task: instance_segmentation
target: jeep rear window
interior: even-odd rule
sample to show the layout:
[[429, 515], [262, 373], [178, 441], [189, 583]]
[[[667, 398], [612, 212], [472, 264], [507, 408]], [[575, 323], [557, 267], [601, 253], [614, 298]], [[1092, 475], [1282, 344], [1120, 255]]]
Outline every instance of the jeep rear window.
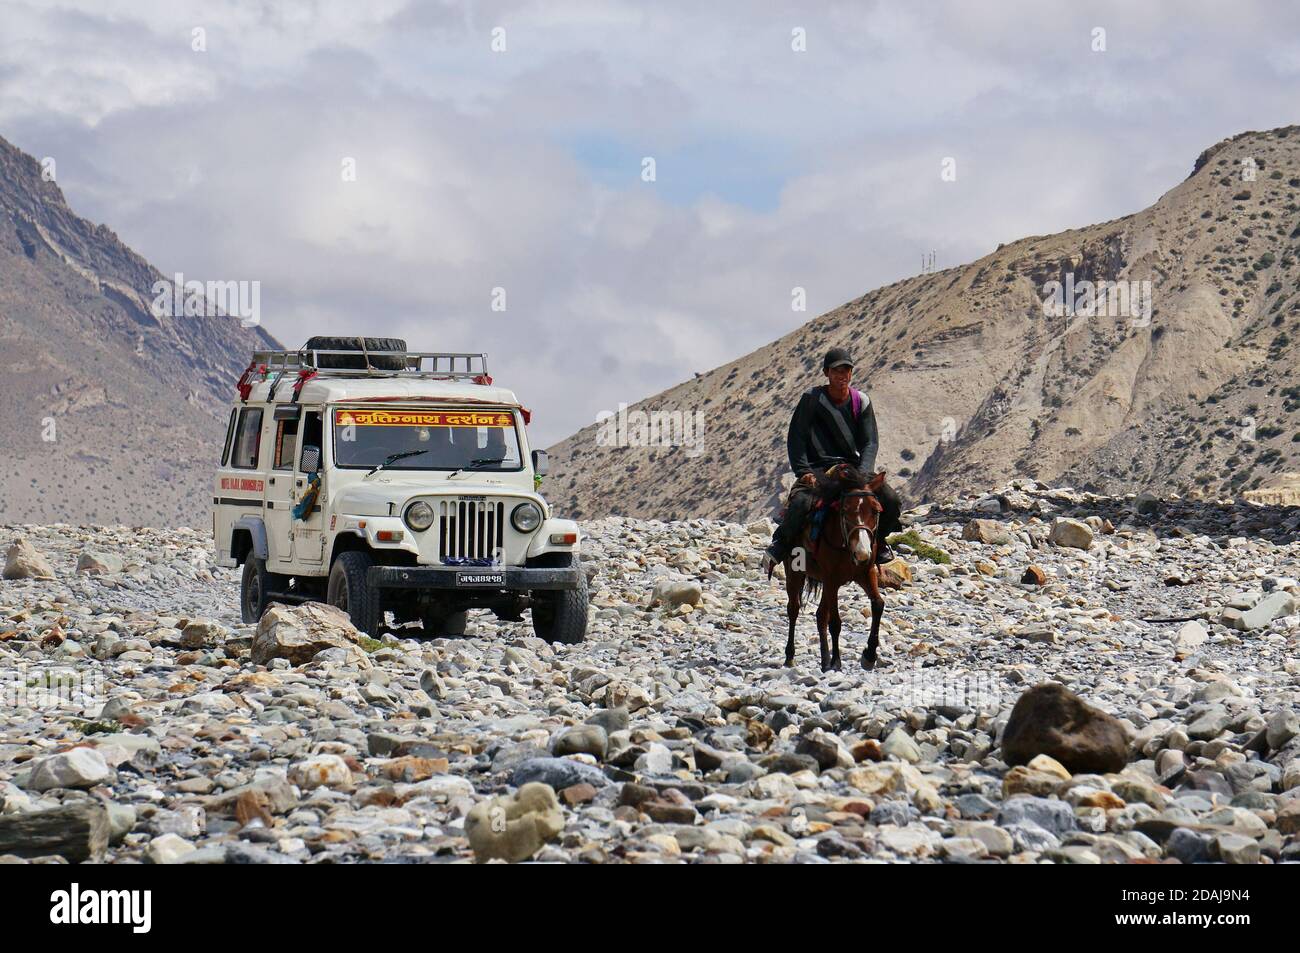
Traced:
[[397, 454], [420, 451], [384, 466], [386, 470], [445, 470], [516, 471], [522, 469], [521, 451], [513, 414], [504, 410], [436, 411], [392, 409], [384, 410], [338, 408], [333, 413], [334, 462], [338, 467], [353, 469], [371, 469]]
[[261, 408], [244, 408], [241, 413], [232, 456], [232, 466], [236, 468], [249, 469], [256, 469], [258, 465], [260, 438], [263, 412]]

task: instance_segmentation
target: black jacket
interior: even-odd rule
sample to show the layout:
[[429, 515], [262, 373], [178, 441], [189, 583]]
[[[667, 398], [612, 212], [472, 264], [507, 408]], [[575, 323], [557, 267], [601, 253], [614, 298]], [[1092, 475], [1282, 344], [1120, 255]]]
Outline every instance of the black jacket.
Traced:
[[859, 392], [859, 413], [852, 425], [828, 397], [825, 386], [817, 386], [803, 395], [792, 417], [787, 436], [787, 445], [791, 468], [797, 477], [812, 471], [822, 471], [837, 463], [848, 462], [869, 473], [874, 473], [879, 444], [877, 425], [872, 404], [866, 394]]

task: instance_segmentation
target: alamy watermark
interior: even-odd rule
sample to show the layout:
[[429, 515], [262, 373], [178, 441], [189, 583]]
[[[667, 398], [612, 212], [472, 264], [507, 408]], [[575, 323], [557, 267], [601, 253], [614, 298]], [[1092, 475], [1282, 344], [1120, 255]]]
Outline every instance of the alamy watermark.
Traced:
[[995, 677], [983, 674], [937, 674], [930, 670], [915, 670], [905, 677], [895, 681], [887, 690], [890, 699], [906, 707], [925, 708], [949, 707], [967, 709], [972, 712], [993, 710], [1001, 707], [1002, 695]]
[[1052, 280], [1045, 283], [1042, 289], [1044, 314], [1049, 317], [1061, 317], [1065, 316], [1129, 318], [1134, 326], [1145, 327], [1151, 324], [1152, 310], [1152, 281], [1076, 280], [1073, 273], [1067, 273], [1062, 281]]
[[693, 458], [703, 452], [704, 412], [700, 411], [629, 410], [627, 403], [620, 403], [617, 411], [601, 411], [596, 418], [598, 426], [596, 441], [599, 447], [682, 447], [687, 457]]
[[22, 663], [0, 671], [0, 704], [9, 709], [23, 708], [49, 711], [59, 709], [79, 710], [101, 706], [107, 699], [103, 674], [98, 668], [46, 665], [32, 666]]
[[103, 925], [112, 924], [129, 925], [136, 934], [148, 933], [151, 929], [152, 891], [147, 889], [82, 889], [78, 882], [72, 882], [67, 890], [57, 890], [51, 893], [49, 920], [55, 925]]
[[151, 310], [155, 317], [235, 317], [244, 328], [260, 325], [260, 281], [211, 281], [185, 280], [183, 273], [176, 273], [171, 281], [163, 279], [154, 283], [151, 290], [154, 295]]

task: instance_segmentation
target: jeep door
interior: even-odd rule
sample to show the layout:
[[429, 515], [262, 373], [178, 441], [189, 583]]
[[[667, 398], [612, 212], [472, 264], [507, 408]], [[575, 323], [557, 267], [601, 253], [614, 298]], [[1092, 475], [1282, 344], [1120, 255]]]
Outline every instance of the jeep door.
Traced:
[[[310, 569], [320, 567], [324, 559], [323, 502], [326, 498], [323, 424], [323, 413], [321, 407], [304, 407], [298, 431], [298, 447], [293, 474], [293, 490], [292, 499], [295, 506], [312, 492], [312, 478], [319, 475], [321, 482], [310, 509], [301, 520], [291, 520], [295, 542], [294, 554], [295, 562]], [[315, 457], [314, 466], [303, 461], [310, 457]]]

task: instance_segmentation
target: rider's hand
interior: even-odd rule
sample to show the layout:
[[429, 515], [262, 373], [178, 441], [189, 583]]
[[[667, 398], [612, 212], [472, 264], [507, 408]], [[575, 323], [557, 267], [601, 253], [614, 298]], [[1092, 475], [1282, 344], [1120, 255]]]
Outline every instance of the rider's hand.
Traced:
[[810, 486], [815, 485], [816, 479], [813, 473], [806, 473], [797, 480], [799, 485]]

